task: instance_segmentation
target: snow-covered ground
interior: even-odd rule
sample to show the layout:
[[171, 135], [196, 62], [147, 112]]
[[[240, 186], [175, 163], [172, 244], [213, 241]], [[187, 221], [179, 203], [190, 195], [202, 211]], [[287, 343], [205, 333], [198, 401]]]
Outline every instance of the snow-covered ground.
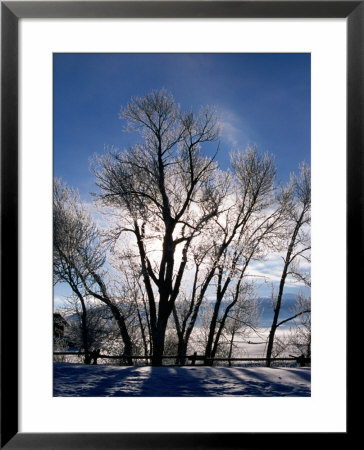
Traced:
[[173, 397], [192, 396], [196, 397], [217, 396], [250, 396], [259, 397], [286, 396], [310, 396], [311, 368], [226, 367], [161, 367], [139, 366], [128, 367], [97, 365], [93, 367], [80, 364], [54, 363], [54, 396], [74, 397], [81, 396], [91, 397], [128, 396], [161, 397]]

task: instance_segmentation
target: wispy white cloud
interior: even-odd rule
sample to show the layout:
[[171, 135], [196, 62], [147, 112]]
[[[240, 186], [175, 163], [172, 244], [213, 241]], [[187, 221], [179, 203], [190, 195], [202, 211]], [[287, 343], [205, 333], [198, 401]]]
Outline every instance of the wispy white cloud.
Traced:
[[231, 148], [231, 150], [245, 149], [248, 145], [252, 143], [251, 134], [251, 128], [248, 123], [248, 121], [241, 116], [236, 114], [232, 111], [227, 109], [219, 109], [219, 119], [221, 134], [221, 139], [227, 143]]

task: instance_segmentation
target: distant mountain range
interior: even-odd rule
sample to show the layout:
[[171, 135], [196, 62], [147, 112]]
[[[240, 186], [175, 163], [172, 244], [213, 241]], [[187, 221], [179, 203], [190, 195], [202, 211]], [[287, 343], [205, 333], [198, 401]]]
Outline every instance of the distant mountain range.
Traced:
[[[270, 327], [272, 323], [274, 311], [273, 313], [272, 300], [267, 297], [263, 297], [258, 300], [259, 304], [260, 320], [260, 327]], [[283, 294], [282, 302], [279, 317], [279, 321], [289, 318], [292, 314], [291, 310], [294, 306], [296, 301], [296, 296], [293, 294]], [[281, 325], [283, 326], [289, 326], [293, 324], [289, 322], [286, 324]]]
[[[272, 323], [273, 317], [273, 311], [271, 298], [267, 297], [262, 297], [258, 299], [258, 306], [260, 318], [259, 326], [263, 328], [270, 327]], [[279, 321], [283, 320], [291, 316], [296, 300], [296, 296], [293, 294], [283, 294], [282, 303], [279, 316]], [[76, 320], [77, 318], [77, 314], [69, 314], [64, 317], [69, 321]], [[291, 326], [294, 324], [291, 322], [286, 322], [288, 323], [281, 326]], [[207, 306], [203, 305], [201, 308], [201, 311]], [[197, 320], [197, 325], [199, 322]], [[103, 306], [100, 307], [104, 308]]]

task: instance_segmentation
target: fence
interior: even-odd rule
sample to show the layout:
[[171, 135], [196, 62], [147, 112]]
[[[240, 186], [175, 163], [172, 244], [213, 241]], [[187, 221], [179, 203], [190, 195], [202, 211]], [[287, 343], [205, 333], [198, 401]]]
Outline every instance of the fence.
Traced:
[[[188, 355], [183, 358], [191, 363], [188, 365], [196, 365], [196, 361], [201, 361], [203, 365], [211, 365], [215, 362], [220, 362], [227, 361], [229, 365], [233, 362], [257, 362], [266, 363], [267, 358], [255, 358], [251, 357], [243, 358], [221, 358], [219, 357], [209, 358], [202, 355], [198, 355], [196, 352], [192, 355]], [[130, 358], [133, 360], [145, 360], [147, 365], [152, 360], [153, 356], [127, 355], [121, 355], [117, 356], [111, 355], [101, 355], [98, 351], [90, 352], [92, 364], [97, 364], [98, 359], [104, 359], [125, 361]], [[290, 357], [281, 357], [271, 358], [271, 363], [287, 361], [296, 362], [299, 366], [303, 367], [311, 363], [311, 358], [307, 358], [302, 355], [297, 357], [291, 355]], [[85, 352], [54, 352], [53, 355], [57, 356], [66, 355], [81, 356], [85, 355]], [[179, 355], [166, 355], [162, 356], [162, 360], [172, 360], [176, 361], [180, 359]], [[182, 364], [174, 364], [178, 366]]]

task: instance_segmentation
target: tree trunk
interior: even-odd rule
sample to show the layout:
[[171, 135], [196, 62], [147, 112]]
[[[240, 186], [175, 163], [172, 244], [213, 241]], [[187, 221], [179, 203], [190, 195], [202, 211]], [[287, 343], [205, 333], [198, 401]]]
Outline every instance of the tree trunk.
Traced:
[[[286, 260], [283, 272], [280, 283], [279, 291], [276, 305], [274, 309], [274, 314], [270, 332], [269, 334], [267, 350], [266, 357], [266, 367], [270, 367], [271, 363], [271, 359], [273, 348], [275, 334], [277, 327], [279, 314], [280, 312], [284, 286], [287, 275], [288, 265], [290, 265], [286, 262], [290, 260], [286, 258]], [[290, 251], [287, 255], [290, 256]]]
[[235, 333], [233, 330], [232, 332], [229, 348], [229, 352], [228, 356], [229, 360], [228, 363], [230, 368], [231, 366], [231, 360], [230, 360], [232, 356], [232, 352], [234, 339]]
[[82, 310], [81, 324], [82, 334], [82, 342], [85, 354], [84, 361], [85, 364], [91, 364], [91, 360], [92, 360], [88, 343], [88, 339], [87, 318], [87, 314], [85, 305], [83, 299], [81, 300]]
[[278, 319], [280, 311], [282, 298], [286, 279], [288, 274], [288, 270], [293, 258], [292, 257], [298, 233], [302, 225], [305, 212], [305, 208], [303, 208], [299, 218], [296, 223], [287, 251], [283, 270], [280, 282], [279, 290], [277, 299], [277, 303], [274, 309], [274, 315], [272, 324], [269, 336], [267, 350], [266, 359], [266, 366], [270, 368], [271, 362], [271, 357], [273, 348], [275, 333], [278, 326]]
[[[273, 348], [275, 333], [277, 326], [276, 328], [277, 319], [275, 320], [273, 320], [273, 325], [272, 323], [271, 329], [269, 335], [267, 350], [266, 357], [266, 367], [270, 367], [271, 363], [271, 359]], [[275, 313], [275, 317], [276, 316], [276, 314], [278, 319], [278, 314]]]
[[179, 339], [178, 344], [178, 353], [177, 364], [181, 365], [182, 366], [186, 364], [187, 347], [188, 343], [187, 341], [182, 338], [183, 339]]
[[88, 293], [92, 295], [104, 303], [109, 307], [118, 326], [124, 345], [124, 355], [126, 356], [125, 360], [128, 365], [132, 365], [133, 364], [131, 356], [132, 354], [132, 344], [125, 322], [123, 315], [120, 312], [118, 307], [114, 304], [113, 304], [108, 295], [106, 287], [100, 276], [94, 272], [90, 272], [96, 282], [100, 288], [102, 295], [100, 295], [94, 292], [88, 287], [86, 282], [83, 277], [81, 278], [83, 282], [84, 286]]
[[163, 364], [163, 360], [164, 346], [166, 327], [162, 328], [164, 327], [159, 326], [153, 333], [153, 349], [152, 362], [152, 366], [162, 366]]
[[125, 360], [128, 365], [133, 365], [133, 362], [131, 357], [132, 353], [132, 343], [128, 332], [126, 327], [125, 320], [116, 306], [112, 305], [111, 308], [114, 317], [117, 322], [123, 341], [124, 345], [124, 350]]
[[148, 356], [148, 347], [145, 332], [140, 312], [138, 306], [137, 307], [137, 312], [139, 324], [141, 332], [143, 345], [144, 349], [144, 355], [147, 356]]
[[159, 313], [159, 318], [157, 324], [152, 333], [153, 345], [152, 366], [159, 366], [163, 365], [163, 359], [162, 357], [164, 353], [165, 336], [166, 332], [169, 314], [167, 309], [160, 308]]
[[82, 345], [85, 353], [84, 358], [84, 364], [91, 364], [92, 359], [90, 354], [90, 350], [88, 340], [88, 334], [87, 315], [87, 311], [84, 299], [76, 284], [72, 282], [71, 276], [69, 283], [72, 289], [76, 294], [80, 301], [82, 309], [81, 322], [81, 327]]
[[[205, 351], [205, 358], [210, 358], [212, 357], [212, 350], [214, 339], [219, 310], [222, 299], [222, 298], [218, 297], [215, 304], [213, 315], [211, 320], [209, 332], [208, 339]], [[205, 365], [213, 366], [213, 361], [206, 361], [206, 359], [205, 360]]]
[[242, 278], [241, 277], [238, 283], [236, 294], [234, 300], [227, 306], [223, 315], [220, 321], [220, 322], [217, 333], [216, 334], [211, 353], [211, 358], [214, 358], [217, 352], [219, 342], [222, 332], [224, 328], [225, 324], [228, 314], [231, 309], [236, 303], [238, 299], [238, 289], [239, 289]]

